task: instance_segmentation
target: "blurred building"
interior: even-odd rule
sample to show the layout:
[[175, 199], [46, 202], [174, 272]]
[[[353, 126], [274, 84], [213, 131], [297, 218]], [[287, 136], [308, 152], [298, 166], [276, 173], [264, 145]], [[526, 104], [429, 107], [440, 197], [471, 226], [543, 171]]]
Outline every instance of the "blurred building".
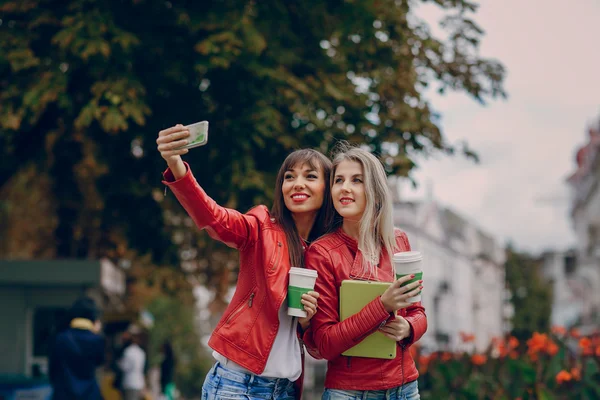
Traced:
[[506, 323], [507, 319], [505, 281], [505, 250], [495, 239], [464, 217], [440, 205], [431, 199], [419, 202], [404, 201], [397, 196], [395, 203], [395, 225], [406, 232], [413, 249], [421, 251], [424, 257], [424, 280], [423, 303], [426, 309], [429, 324], [428, 333], [419, 341], [426, 350], [457, 350], [464, 349], [460, 333], [474, 334], [475, 338], [475, 349], [484, 351], [493, 337], [501, 336], [507, 330]]
[[584, 326], [592, 326], [600, 321], [600, 298], [597, 294], [600, 290], [600, 121], [597, 126], [589, 129], [589, 142], [577, 150], [576, 157], [577, 170], [567, 179], [571, 189], [571, 218], [576, 237], [575, 262], [570, 273], [573, 281], [576, 286], [575, 290], [581, 303], [581, 309], [577, 324]]
[[581, 279], [577, 274], [577, 256], [574, 250], [562, 252], [547, 252], [542, 255], [542, 272], [545, 279], [551, 283], [553, 295], [552, 304], [551, 325], [556, 326], [571, 327], [577, 325], [584, 313], [584, 302], [582, 298], [586, 291], [581, 289], [585, 283], [585, 279]]
[[83, 294], [90, 296], [105, 310], [114, 309], [125, 289], [124, 273], [107, 260], [0, 260], [0, 302], [3, 306], [0, 311], [2, 326], [0, 330], [0, 348], [2, 355], [0, 359], [0, 375], [9, 375], [29, 377], [44, 377], [47, 372], [49, 344], [56, 332], [68, 325], [67, 311], [75, 300]]

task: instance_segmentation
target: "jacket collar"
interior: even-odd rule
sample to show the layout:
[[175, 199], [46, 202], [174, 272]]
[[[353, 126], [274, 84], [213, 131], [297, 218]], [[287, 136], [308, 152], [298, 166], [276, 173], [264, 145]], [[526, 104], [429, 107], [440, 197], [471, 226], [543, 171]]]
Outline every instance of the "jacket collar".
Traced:
[[88, 319], [80, 318], [75, 318], [71, 321], [70, 326], [72, 328], [86, 330], [90, 330], [91, 332], [94, 328], [94, 325], [92, 321]]
[[[382, 281], [391, 282], [394, 278], [389, 257], [385, 253], [381, 255], [379, 264], [376, 269], [377, 275], [372, 275], [365, 272], [365, 267], [362, 253], [358, 248], [358, 242], [353, 238], [346, 234], [340, 226], [335, 233], [344, 243], [351, 252], [344, 252], [344, 255], [348, 263], [351, 263], [349, 278], [355, 280]], [[354, 253], [354, 258], [352, 258], [352, 253]]]

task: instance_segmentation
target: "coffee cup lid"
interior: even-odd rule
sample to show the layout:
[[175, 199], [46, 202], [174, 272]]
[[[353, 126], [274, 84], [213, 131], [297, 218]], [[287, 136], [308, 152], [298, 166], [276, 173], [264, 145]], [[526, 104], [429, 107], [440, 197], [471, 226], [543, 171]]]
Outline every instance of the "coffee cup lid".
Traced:
[[412, 262], [421, 261], [423, 258], [421, 252], [417, 251], [409, 251], [405, 252], [395, 253], [393, 256], [393, 262], [407, 263]]
[[318, 274], [316, 270], [307, 269], [305, 268], [301, 268], [291, 267], [289, 274], [290, 273], [291, 274], [310, 277], [314, 277], [316, 278]]

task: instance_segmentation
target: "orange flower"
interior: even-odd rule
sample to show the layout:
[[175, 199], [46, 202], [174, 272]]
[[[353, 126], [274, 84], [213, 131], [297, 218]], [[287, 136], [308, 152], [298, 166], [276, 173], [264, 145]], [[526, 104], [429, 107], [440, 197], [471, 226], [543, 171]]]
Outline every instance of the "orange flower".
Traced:
[[587, 356], [592, 355], [594, 354], [594, 350], [592, 347], [592, 342], [589, 338], [585, 337], [580, 339], [579, 343], [579, 347], [582, 349], [582, 353]]
[[541, 351], [545, 350], [548, 343], [548, 339], [547, 335], [534, 332], [532, 337], [527, 341], [528, 349], [527, 353], [533, 360], [536, 355]]
[[562, 326], [553, 326], [551, 330], [552, 332], [553, 333], [559, 336], [564, 336], [567, 332], [566, 328]]
[[570, 332], [570, 335], [574, 338], [578, 338], [580, 337], [580, 333], [578, 329], [576, 328], [572, 328]]
[[497, 349], [500, 357], [503, 358], [507, 355], [509, 351], [504, 343], [499, 343]]
[[581, 380], [581, 370], [582, 369], [574, 367], [576, 368], [572, 368], [570, 372], [574, 380]]
[[600, 357], [600, 346], [596, 347], [595, 353], [597, 357]]
[[448, 361], [452, 359], [452, 354], [449, 352], [443, 352], [441, 356], [441, 360], [444, 361]]
[[420, 374], [424, 374], [427, 372], [430, 359], [432, 358], [422, 355], [418, 357], [418, 369]]
[[549, 340], [546, 349], [546, 353], [551, 356], [552, 356], [556, 355], [559, 349], [559, 348], [553, 341]]
[[475, 365], [482, 365], [486, 363], [487, 362], [487, 358], [485, 355], [481, 354], [474, 354], [471, 359], [471, 362]]
[[561, 370], [556, 376], [556, 382], [559, 384], [570, 381], [572, 379], [572, 375], [568, 372], [564, 370]]
[[514, 349], [518, 347], [519, 346], [519, 342], [518, 339], [513, 336], [511, 336], [508, 341], [508, 346], [512, 349]]
[[579, 342], [579, 346], [583, 349], [585, 349], [591, 346], [591, 341], [589, 338], [585, 337], [583, 338], [581, 338]]
[[475, 341], [475, 335], [473, 334], [469, 334], [465, 332], [460, 332], [459, 335], [461, 339], [462, 342], [466, 343], [470, 343]]
[[[509, 355], [511, 359], [514, 359], [512, 360], [519, 358], [519, 354], [518, 352], [513, 350], [514, 351], [511, 351]], [[537, 360], [537, 357], [536, 357], [534, 361]], [[533, 361], [533, 358], [532, 359]]]

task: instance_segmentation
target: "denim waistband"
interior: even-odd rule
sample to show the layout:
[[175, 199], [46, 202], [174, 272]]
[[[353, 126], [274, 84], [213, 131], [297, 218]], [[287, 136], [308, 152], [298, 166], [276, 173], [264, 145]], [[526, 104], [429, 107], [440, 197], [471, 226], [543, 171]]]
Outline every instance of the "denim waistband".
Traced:
[[218, 360], [212, 368], [211, 374], [248, 386], [280, 387], [292, 383], [288, 378], [276, 378], [262, 377], [251, 373], [247, 373], [227, 368], [222, 365]]

